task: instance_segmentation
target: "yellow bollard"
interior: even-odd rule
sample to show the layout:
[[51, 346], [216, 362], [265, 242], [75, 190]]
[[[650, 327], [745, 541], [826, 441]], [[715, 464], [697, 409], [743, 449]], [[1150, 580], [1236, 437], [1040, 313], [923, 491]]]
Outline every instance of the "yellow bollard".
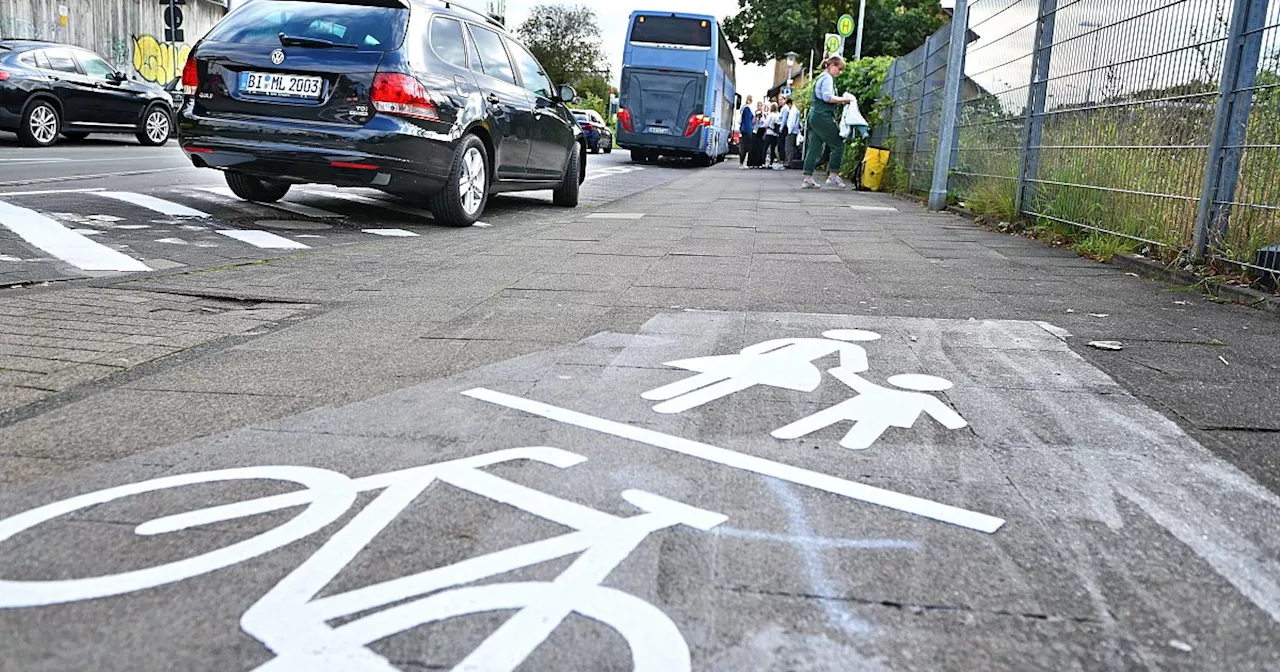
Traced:
[[863, 172], [861, 178], [862, 186], [873, 191], [881, 191], [885, 171], [890, 153], [887, 149], [868, 147], [865, 154]]

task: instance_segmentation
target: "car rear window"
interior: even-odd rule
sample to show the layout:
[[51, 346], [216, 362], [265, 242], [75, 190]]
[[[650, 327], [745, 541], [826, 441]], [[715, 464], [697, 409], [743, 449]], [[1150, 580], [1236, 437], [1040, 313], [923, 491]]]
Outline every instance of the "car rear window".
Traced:
[[398, 48], [403, 40], [409, 12], [404, 8], [361, 5], [352, 5], [302, 0], [270, 0], [250, 3], [226, 16], [208, 35], [208, 41], [280, 46], [279, 33], [294, 37], [322, 39], [368, 51], [390, 51]]

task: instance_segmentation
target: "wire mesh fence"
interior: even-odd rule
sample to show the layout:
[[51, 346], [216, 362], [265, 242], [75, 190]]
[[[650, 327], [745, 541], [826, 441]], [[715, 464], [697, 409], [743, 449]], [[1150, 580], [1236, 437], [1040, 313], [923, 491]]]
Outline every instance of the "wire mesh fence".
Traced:
[[[968, 4], [963, 63], [947, 63], [946, 45], [954, 29], [947, 25], [914, 52], [895, 61], [883, 88], [892, 107], [887, 128], [871, 139], [892, 149], [890, 184], [899, 191], [928, 191], [940, 124], [951, 122], [940, 106], [946, 86], [959, 87], [955, 146], [938, 159], [949, 163], [947, 190], [953, 198], [978, 212], [1033, 221], [1042, 227], [1103, 232], [1126, 248], [1148, 247], [1171, 256], [1204, 254], [1245, 267], [1261, 263], [1269, 247], [1280, 241], [1280, 0], [1150, 0], [1122, 4], [1111, 0], [972, 0]], [[964, 73], [947, 81], [946, 72]]]

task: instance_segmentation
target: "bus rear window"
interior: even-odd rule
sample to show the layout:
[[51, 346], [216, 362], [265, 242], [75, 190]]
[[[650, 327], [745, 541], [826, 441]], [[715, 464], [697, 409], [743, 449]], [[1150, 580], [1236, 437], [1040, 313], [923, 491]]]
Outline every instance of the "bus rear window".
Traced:
[[631, 42], [666, 44], [700, 47], [712, 47], [712, 31], [710, 21], [703, 19], [686, 18], [667, 16], [639, 16], [634, 22], [632, 27]]

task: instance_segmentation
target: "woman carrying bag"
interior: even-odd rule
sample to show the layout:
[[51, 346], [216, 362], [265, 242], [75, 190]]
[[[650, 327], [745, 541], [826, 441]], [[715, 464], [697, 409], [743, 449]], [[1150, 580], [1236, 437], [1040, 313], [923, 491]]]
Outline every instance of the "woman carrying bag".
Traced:
[[846, 186], [837, 174], [842, 163], [845, 146], [837, 121], [838, 105], [854, 102], [852, 98], [836, 96], [834, 79], [845, 67], [844, 59], [838, 55], [832, 55], [823, 63], [824, 71], [815, 82], [808, 120], [809, 128], [805, 138], [806, 152], [802, 189], [817, 189], [821, 186], [813, 177], [814, 171], [825, 149], [830, 152], [827, 168], [828, 175], [825, 181], [825, 186], [842, 189]]

